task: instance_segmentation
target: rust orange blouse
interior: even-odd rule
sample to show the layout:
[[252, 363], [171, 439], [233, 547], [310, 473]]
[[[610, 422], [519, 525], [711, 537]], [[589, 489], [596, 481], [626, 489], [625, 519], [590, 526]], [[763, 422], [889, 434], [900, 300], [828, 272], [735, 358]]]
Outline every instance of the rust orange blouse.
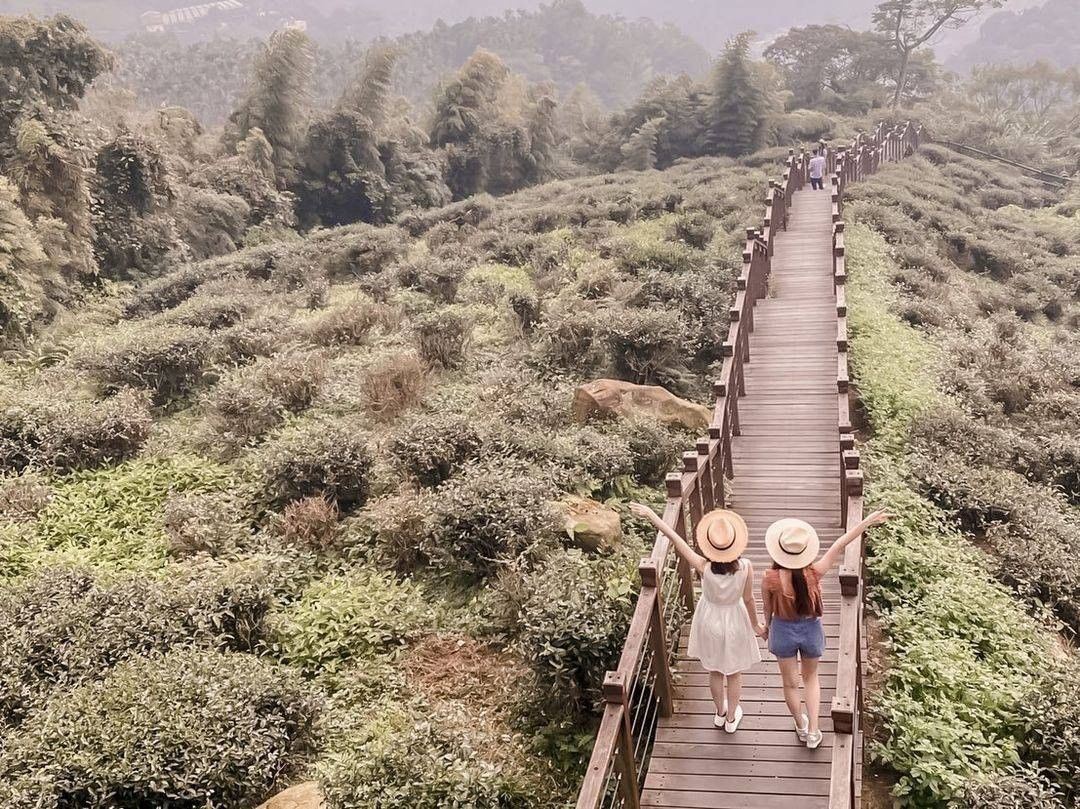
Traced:
[[820, 617], [823, 613], [820, 580], [817, 572], [811, 565], [804, 570], [813, 610], [812, 615], [799, 615], [796, 609], [795, 594], [789, 570], [768, 569], [764, 574], [762, 582], [762, 600], [771, 603], [773, 615], [786, 620], [797, 620], [801, 618]]

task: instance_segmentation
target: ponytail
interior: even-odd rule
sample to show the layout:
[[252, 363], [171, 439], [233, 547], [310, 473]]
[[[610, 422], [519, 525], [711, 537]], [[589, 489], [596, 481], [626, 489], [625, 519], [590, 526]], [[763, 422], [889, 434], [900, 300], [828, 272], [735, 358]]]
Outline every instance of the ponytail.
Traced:
[[[790, 574], [795, 597], [795, 606], [796, 614], [802, 617], [813, 617], [818, 615], [818, 609], [811, 595], [804, 569], [787, 569]], [[782, 566], [774, 562], [773, 569], [779, 571], [785, 570]]]
[[809, 590], [808, 584], [803, 569], [793, 569], [791, 572], [792, 583], [795, 595], [795, 601], [796, 611], [799, 616], [809, 617], [816, 614]]

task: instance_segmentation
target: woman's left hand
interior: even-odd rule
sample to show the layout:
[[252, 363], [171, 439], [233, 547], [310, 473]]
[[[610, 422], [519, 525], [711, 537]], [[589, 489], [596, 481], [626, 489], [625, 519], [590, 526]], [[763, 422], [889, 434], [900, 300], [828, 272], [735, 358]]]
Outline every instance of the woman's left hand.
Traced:
[[651, 508], [636, 502], [629, 503], [629, 510], [634, 516], [651, 521], [656, 518], [655, 512]]

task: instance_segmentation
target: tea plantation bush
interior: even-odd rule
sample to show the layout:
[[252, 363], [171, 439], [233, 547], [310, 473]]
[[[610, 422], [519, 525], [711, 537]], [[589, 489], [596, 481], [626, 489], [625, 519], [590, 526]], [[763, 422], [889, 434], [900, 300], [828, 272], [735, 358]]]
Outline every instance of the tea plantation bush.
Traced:
[[447, 571], [483, 576], [493, 573], [501, 565], [542, 547], [553, 538], [556, 521], [549, 503], [555, 496], [554, 487], [542, 478], [529, 475], [525, 470], [513, 465], [472, 463], [437, 489], [434, 511], [436, 522], [433, 534], [421, 543], [421, 549], [433, 565]]
[[[1058, 756], [1072, 754], [1068, 733], [1060, 737], [1060, 721], [1080, 722], [1080, 699], [1064, 699], [1046, 662], [1063, 657], [1053, 639], [1022, 611], [1003, 588], [990, 581], [988, 565], [948, 523], [948, 515], [918, 492], [910, 455], [911, 426], [928, 415], [953, 412], [955, 408], [938, 389], [934, 372], [938, 355], [933, 343], [897, 318], [897, 294], [887, 286], [892, 264], [883, 241], [866, 228], [857, 226], [849, 231], [849, 318], [853, 333], [851, 350], [860, 392], [875, 437], [864, 447], [872, 501], [890, 509], [898, 516], [873, 537], [868, 564], [891, 655], [885, 684], [871, 706], [885, 730], [874, 754], [900, 775], [894, 791], [907, 806], [945, 806], [966, 796], [974, 806], [1019, 806], [1028, 797], [1073, 789], [1076, 769]], [[1020, 758], [1046, 768], [1047, 783], [1012, 771]], [[1079, 662], [1067, 656], [1062, 665], [1074, 669]], [[1057, 754], [1049, 740], [1063, 738]]]
[[323, 495], [335, 501], [343, 512], [365, 504], [370, 490], [369, 476], [373, 462], [366, 435], [353, 430], [343, 423], [309, 422], [290, 428], [260, 450], [256, 462], [258, 471], [265, 483], [265, 496], [271, 507], [282, 508], [299, 498]]
[[525, 578], [520, 595], [518, 644], [523, 656], [531, 664], [547, 702], [555, 706], [580, 712], [591, 710], [598, 699], [605, 672], [616, 663], [626, 637], [636, 590], [633, 580], [637, 558], [624, 557], [611, 560], [591, 559], [576, 551], [565, 551], [549, 558]]
[[0, 755], [0, 772], [7, 774], [0, 786], [0, 799], [6, 806], [30, 809], [62, 809], [74, 804], [99, 809], [121, 805], [166, 805], [189, 809], [211, 806], [252, 807], [299, 769], [314, 742], [312, 731], [318, 703], [295, 675], [252, 656], [196, 650], [181, 650], [122, 662], [102, 679], [56, 695], [48, 705], [6, 736]]
[[263, 620], [269, 606], [269, 593], [259, 578], [249, 573], [174, 580], [170, 588], [162, 588], [157, 581], [140, 577], [125, 577], [112, 584], [101, 584], [87, 573], [54, 569], [0, 593], [0, 722], [16, 725], [58, 689], [70, 688], [99, 678], [120, 661], [179, 646], [197, 644], [201, 647], [253, 651], [264, 636]]
[[453, 722], [439, 722], [437, 717], [425, 719], [404, 714], [397, 706], [383, 703], [373, 710], [377, 717], [347, 749], [337, 751], [320, 766], [318, 773], [329, 806], [333, 809], [364, 809], [375, 805], [389, 809], [434, 809], [451, 805], [527, 809], [535, 805], [537, 790], [522, 773], [493, 765], [472, 749], [465, 733], [455, 730]]
[[426, 602], [423, 591], [407, 582], [399, 582], [391, 576], [372, 571], [361, 570], [318, 580], [309, 586], [295, 603], [289, 605], [274, 616], [274, 650], [285, 662], [311, 672], [334, 672], [344, 666], [395, 650], [432, 625], [433, 614]]

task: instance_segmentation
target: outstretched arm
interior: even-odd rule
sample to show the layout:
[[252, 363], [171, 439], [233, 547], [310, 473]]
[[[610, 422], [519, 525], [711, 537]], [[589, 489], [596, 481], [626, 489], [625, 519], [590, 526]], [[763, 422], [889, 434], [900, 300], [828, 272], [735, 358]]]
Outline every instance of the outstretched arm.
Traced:
[[696, 571], [701, 574], [709, 563], [706, 559], [699, 554], [670, 526], [649, 507], [636, 503], [630, 503], [630, 510], [636, 516], [650, 522], [672, 542], [679, 555]]
[[839, 538], [813, 566], [819, 576], [824, 576], [838, 563], [848, 545], [861, 536], [871, 527], [882, 524], [891, 518], [892, 514], [886, 511], [875, 511]]

